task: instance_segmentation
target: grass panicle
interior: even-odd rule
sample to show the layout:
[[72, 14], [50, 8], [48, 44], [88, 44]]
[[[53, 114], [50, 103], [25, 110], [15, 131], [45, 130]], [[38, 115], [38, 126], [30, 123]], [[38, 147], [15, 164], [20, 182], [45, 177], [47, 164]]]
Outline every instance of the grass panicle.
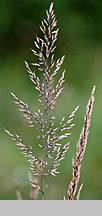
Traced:
[[[54, 12], [53, 3], [51, 3], [49, 8], [46, 12], [46, 18], [41, 22], [40, 29], [42, 33], [42, 38], [36, 36], [34, 43], [35, 48], [31, 50], [34, 56], [35, 62], [29, 64], [25, 60], [25, 66], [29, 77], [39, 94], [38, 101], [40, 102], [39, 109], [32, 114], [28, 105], [12, 93], [11, 94], [20, 111], [27, 120], [30, 127], [36, 127], [38, 131], [37, 139], [39, 139], [39, 145], [37, 146], [41, 148], [41, 156], [39, 153], [39, 157], [36, 157], [34, 149], [34, 146], [25, 145], [21, 138], [17, 134], [13, 134], [7, 130], [5, 130], [8, 135], [15, 141], [18, 148], [23, 155], [27, 158], [29, 165], [31, 171], [29, 177], [29, 181], [31, 188], [29, 196], [32, 200], [38, 199], [39, 192], [42, 194], [42, 199], [45, 199], [45, 190], [49, 187], [45, 185], [45, 179], [48, 176], [55, 176], [59, 173], [58, 169], [62, 161], [66, 157], [70, 144], [70, 137], [72, 128], [75, 124], [73, 123], [74, 117], [79, 107], [78, 105], [67, 118], [63, 117], [59, 123], [58, 127], [55, 127], [56, 120], [56, 116], [51, 116], [51, 111], [55, 106], [56, 100], [61, 93], [63, 89], [63, 84], [65, 80], [65, 70], [61, 72], [60, 77], [56, 85], [56, 75], [60, 70], [66, 56], [61, 57], [56, 60], [54, 53], [56, 48], [56, 43], [58, 36], [59, 29], [57, 27], [57, 22], [56, 17]], [[81, 188], [82, 190], [82, 184], [77, 193], [78, 183], [80, 178], [80, 174], [81, 162], [83, 158], [85, 152], [89, 130], [90, 122], [94, 99], [94, 95], [95, 87], [94, 87], [90, 98], [87, 106], [83, 129], [82, 129], [79, 140], [77, 144], [76, 153], [76, 158], [72, 162], [72, 179], [69, 185], [67, 194], [69, 200], [73, 200], [74, 198], [77, 200], [79, 199]], [[17, 191], [17, 199], [23, 199], [19, 191]], [[64, 144], [62, 144], [62, 139], [65, 139]], [[39, 73], [43, 74], [40, 79]]]

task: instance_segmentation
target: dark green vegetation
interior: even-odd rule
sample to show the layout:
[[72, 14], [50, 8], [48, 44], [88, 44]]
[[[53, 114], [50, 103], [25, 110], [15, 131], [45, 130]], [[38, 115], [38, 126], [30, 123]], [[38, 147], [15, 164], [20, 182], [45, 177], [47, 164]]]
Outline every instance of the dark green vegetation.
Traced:
[[[56, 58], [65, 54], [66, 58], [62, 69], [66, 68], [65, 83], [63, 93], [57, 101], [55, 110], [58, 121], [59, 122], [61, 118], [72, 111], [75, 106], [80, 105], [80, 109], [76, 116], [75, 121], [77, 123], [72, 132], [71, 143], [70, 149], [67, 157], [60, 168], [61, 173], [55, 179], [50, 178], [48, 182], [49, 188], [48, 192], [46, 194], [47, 199], [63, 199], [63, 192], [66, 191], [67, 186], [71, 179], [71, 160], [75, 152], [76, 143], [79, 137], [79, 134], [83, 124], [83, 117], [85, 112], [85, 108], [92, 88], [95, 83], [96, 86], [95, 103], [86, 153], [82, 164], [81, 177], [81, 183], [84, 179], [84, 185], [81, 195], [81, 199], [102, 199], [102, 188], [101, 184], [102, 176], [102, 158], [101, 129], [102, 123], [101, 112], [102, 98], [101, 100], [102, 89], [101, 85], [102, 79], [102, 6], [101, 1], [92, 0], [82, 1], [65, 0], [63, 1], [54, 1], [56, 14], [60, 30], [59, 34], [59, 38], [57, 43]], [[7, 136], [3, 131], [3, 128], [6, 128], [21, 135], [28, 144], [32, 143], [36, 144], [35, 140], [36, 136], [36, 131], [33, 132], [33, 129], [27, 127], [27, 122], [18, 111], [10, 94], [11, 91], [15, 93], [20, 98], [28, 102], [31, 109], [35, 111], [37, 106], [37, 95], [34, 88], [27, 75], [24, 64], [24, 60], [30, 62], [34, 59], [28, 47], [34, 48], [32, 42], [36, 34], [40, 34], [38, 26], [45, 13], [45, 9], [48, 8], [50, 1], [32, 0], [12, 1], [2, 0], [0, 3], [0, 199], [16, 199], [15, 191], [20, 189], [24, 198], [28, 199], [28, 183], [27, 179], [28, 165], [25, 159], [19, 153], [15, 145]]]

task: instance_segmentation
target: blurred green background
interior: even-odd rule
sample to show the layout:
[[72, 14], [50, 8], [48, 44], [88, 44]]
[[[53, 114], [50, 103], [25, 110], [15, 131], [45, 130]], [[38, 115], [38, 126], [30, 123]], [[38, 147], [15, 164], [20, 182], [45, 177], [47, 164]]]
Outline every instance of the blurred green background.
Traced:
[[[46, 199], [62, 199], [66, 193], [68, 185], [71, 179], [71, 161], [75, 153], [76, 144], [82, 127], [86, 107], [93, 85], [96, 84], [95, 102], [87, 148], [84, 159], [82, 163], [80, 183], [85, 183], [83, 188], [80, 199], [93, 200], [102, 200], [102, 140], [102, 88], [102, 0], [65, 0], [61, 1], [55, 0], [54, 5], [59, 27], [60, 29], [56, 52], [56, 59], [65, 54], [66, 58], [63, 67], [66, 68], [66, 81], [64, 85], [64, 89], [62, 94], [57, 101], [54, 112], [59, 123], [61, 118], [71, 112], [75, 106], [80, 105], [80, 109], [76, 115], [75, 120], [76, 125], [72, 132], [71, 141], [71, 145], [66, 158], [59, 169], [61, 173], [56, 177], [46, 179], [46, 183], [48, 183], [49, 187], [46, 193]], [[25, 143], [37, 148], [36, 139], [37, 131], [30, 128], [28, 128], [27, 122], [18, 111], [17, 107], [13, 102], [10, 92], [13, 92], [24, 101], [28, 102], [31, 110], [35, 111], [38, 107], [37, 99], [38, 95], [35, 90], [33, 84], [29, 79], [24, 64], [24, 60], [31, 62], [35, 60], [30, 50], [33, 46], [33, 41], [37, 33], [40, 36], [39, 25], [44, 17], [45, 19], [45, 11], [49, 6], [50, 0], [0, 0], [0, 200], [12, 199], [16, 199], [16, 190], [20, 190], [24, 199], [28, 199], [29, 197], [28, 170], [28, 165], [25, 158], [20, 153], [15, 144], [4, 132], [4, 128], [17, 133], [24, 139]]]

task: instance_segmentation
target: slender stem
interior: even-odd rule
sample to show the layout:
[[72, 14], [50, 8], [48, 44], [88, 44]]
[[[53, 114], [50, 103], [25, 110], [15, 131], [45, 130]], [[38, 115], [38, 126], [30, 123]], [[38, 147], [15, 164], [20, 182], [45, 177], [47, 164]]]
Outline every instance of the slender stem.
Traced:
[[43, 200], [45, 200], [45, 177], [43, 175], [43, 179], [41, 180], [43, 180], [42, 191], [43, 191], [42, 196], [43, 196]]

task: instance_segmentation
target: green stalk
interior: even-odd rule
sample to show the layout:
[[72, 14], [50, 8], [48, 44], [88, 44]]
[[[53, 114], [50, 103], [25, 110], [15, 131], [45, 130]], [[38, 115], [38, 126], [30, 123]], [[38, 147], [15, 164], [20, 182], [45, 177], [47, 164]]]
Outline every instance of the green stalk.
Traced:
[[45, 178], [44, 175], [42, 181], [43, 179], [43, 182], [42, 185], [43, 183], [42, 188], [42, 197], [44, 201], [45, 199]]

